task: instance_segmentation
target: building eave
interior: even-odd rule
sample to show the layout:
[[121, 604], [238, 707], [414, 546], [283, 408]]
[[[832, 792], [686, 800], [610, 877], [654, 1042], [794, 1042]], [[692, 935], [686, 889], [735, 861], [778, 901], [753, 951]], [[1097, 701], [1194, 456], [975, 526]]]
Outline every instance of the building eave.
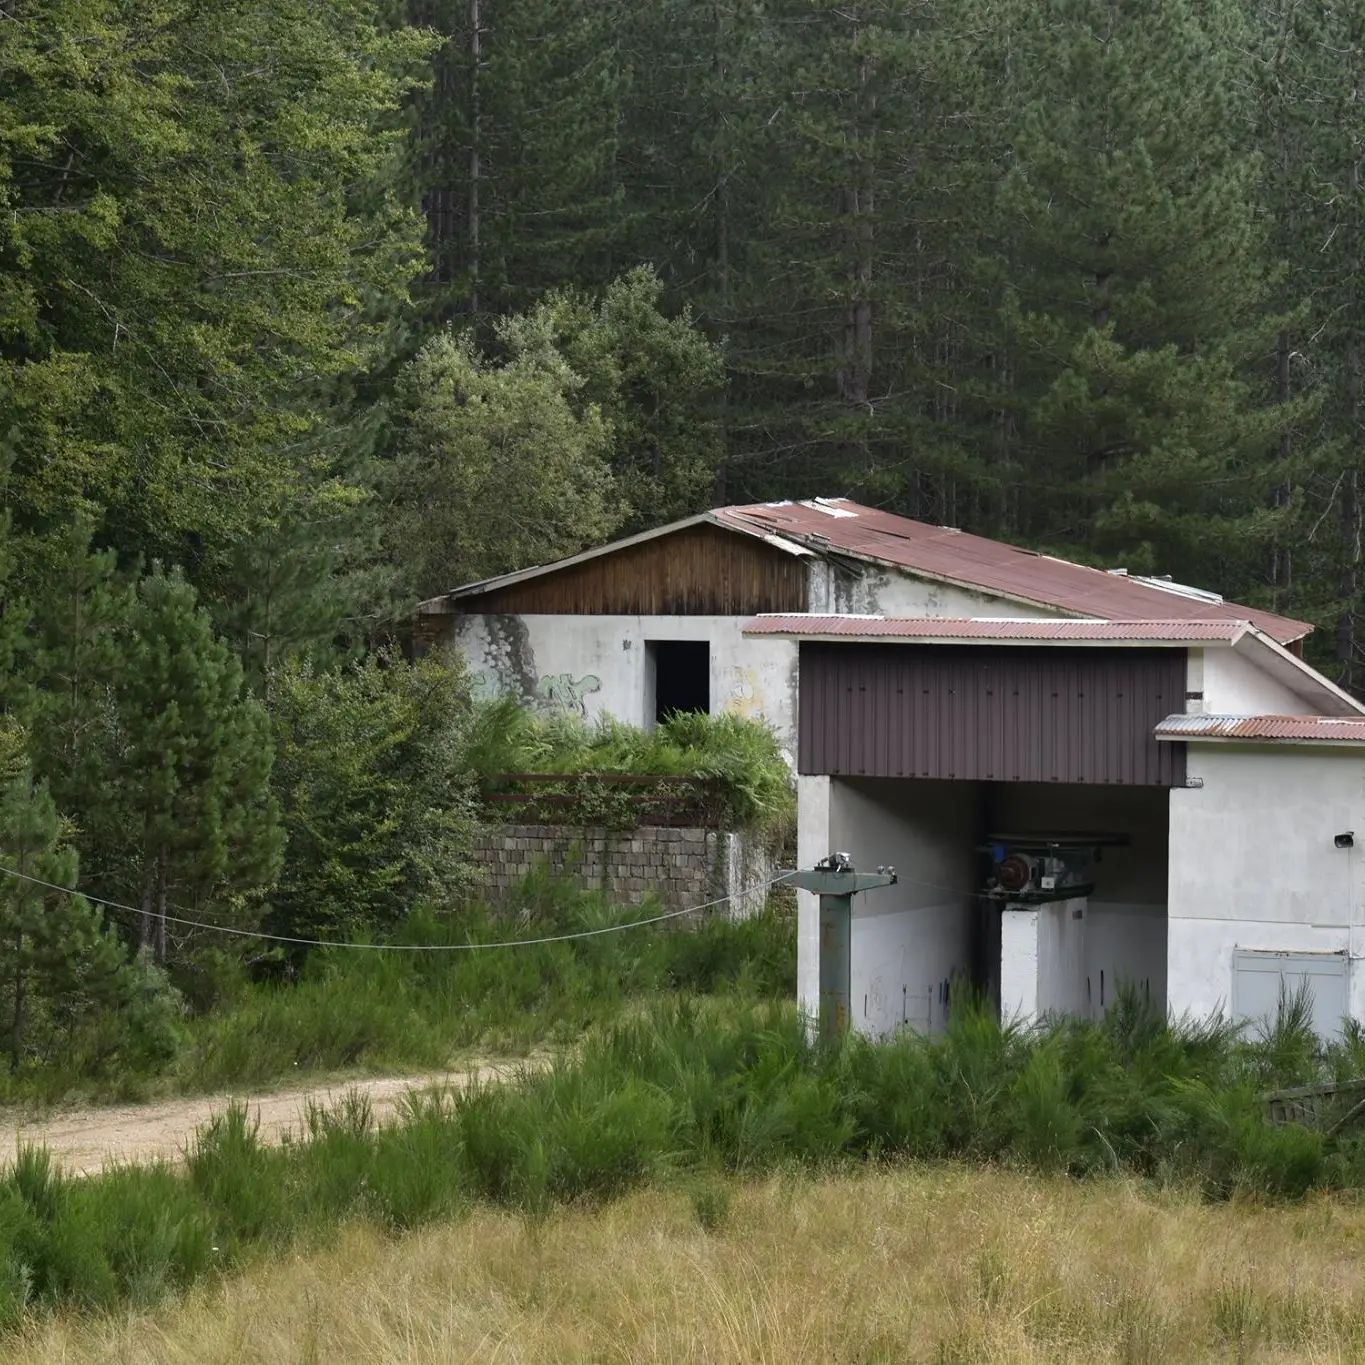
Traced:
[[1254, 666], [1318, 708], [1321, 714], [1328, 716], [1365, 715], [1365, 704], [1352, 696], [1268, 634], [1250, 624], [1233, 643], [1233, 649], [1247, 658]]

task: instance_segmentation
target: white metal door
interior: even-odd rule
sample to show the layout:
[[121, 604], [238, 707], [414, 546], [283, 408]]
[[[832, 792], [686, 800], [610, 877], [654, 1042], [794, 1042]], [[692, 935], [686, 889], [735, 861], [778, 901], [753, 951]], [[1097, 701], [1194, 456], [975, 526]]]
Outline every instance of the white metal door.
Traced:
[[1275, 1021], [1282, 990], [1290, 997], [1305, 984], [1311, 993], [1313, 1030], [1323, 1039], [1338, 1039], [1341, 1035], [1342, 1021], [1348, 1012], [1347, 981], [1347, 959], [1344, 953], [1296, 953], [1238, 949], [1234, 951], [1232, 994], [1232, 1007], [1235, 1020], [1252, 1024]]

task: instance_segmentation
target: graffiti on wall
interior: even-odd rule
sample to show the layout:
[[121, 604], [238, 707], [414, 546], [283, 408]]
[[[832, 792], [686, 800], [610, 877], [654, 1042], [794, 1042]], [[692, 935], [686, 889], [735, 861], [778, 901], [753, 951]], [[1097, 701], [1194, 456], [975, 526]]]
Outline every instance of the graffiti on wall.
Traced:
[[497, 675], [490, 671], [482, 670], [470, 674], [471, 696], [477, 702], [487, 702], [496, 700], [507, 693]]
[[[525, 698], [544, 710], [575, 712], [581, 716], [586, 716], [586, 701], [588, 697], [603, 690], [600, 677], [591, 674], [576, 678], [570, 672], [556, 675], [543, 675], [536, 684], [532, 696]], [[518, 689], [493, 671], [481, 670], [471, 674], [471, 691], [475, 701], [492, 701], [502, 697], [518, 695]]]
[[586, 716], [586, 701], [587, 697], [602, 690], [602, 682], [598, 676], [589, 674], [576, 679], [569, 672], [556, 675], [546, 675], [541, 677], [536, 690], [536, 700], [545, 709], [577, 712], [580, 716]]
[[761, 717], [764, 710], [764, 698], [759, 681], [757, 668], [737, 666], [732, 670], [733, 678], [730, 694], [725, 703], [727, 712], [748, 718]]

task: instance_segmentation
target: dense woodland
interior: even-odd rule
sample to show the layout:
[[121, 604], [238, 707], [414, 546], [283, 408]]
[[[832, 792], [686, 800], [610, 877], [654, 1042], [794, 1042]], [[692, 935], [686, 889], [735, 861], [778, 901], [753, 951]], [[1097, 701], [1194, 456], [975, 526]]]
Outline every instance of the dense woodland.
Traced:
[[384, 649], [416, 600], [454, 585], [726, 501], [833, 493], [1100, 563], [1165, 574], [1315, 622], [1314, 661], [1351, 687], [1365, 687], [1365, 258], [1365, 5], [1358, 0], [633, 0], [0, 0], [0, 467], [4, 479], [0, 845], [5, 867], [119, 903], [114, 934], [96, 904], [9, 877], [0, 892], [0, 1009], [13, 1063], [74, 1044], [78, 1019], [105, 1019], [90, 1055], [153, 1045], [178, 988], [212, 999], [217, 959], [175, 916], [324, 934], [381, 931], [418, 899], [446, 895], [444, 873], [473, 820], [458, 772], [470, 699], [458, 668], [410, 667]]

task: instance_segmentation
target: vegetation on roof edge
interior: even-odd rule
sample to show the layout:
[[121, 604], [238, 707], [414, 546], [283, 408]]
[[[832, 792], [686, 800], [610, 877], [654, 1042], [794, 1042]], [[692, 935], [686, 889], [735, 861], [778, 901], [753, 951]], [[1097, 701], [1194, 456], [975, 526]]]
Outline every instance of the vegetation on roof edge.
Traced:
[[[468, 755], [471, 768], [486, 790], [496, 789], [507, 774], [564, 774], [567, 778], [619, 774], [692, 779], [719, 794], [728, 826], [781, 837], [795, 826], [796, 798], [790, 770], [774, 731], [766, 723], [732, 714], [679, 713], [649, 731], [606, 717], [590, 723], [573, 714], [540, 712], [507, 697], [479, 705], [473, 718]], [[590, 819], [566, 819], [566, 823], [613, 823], [598, 806]]]

